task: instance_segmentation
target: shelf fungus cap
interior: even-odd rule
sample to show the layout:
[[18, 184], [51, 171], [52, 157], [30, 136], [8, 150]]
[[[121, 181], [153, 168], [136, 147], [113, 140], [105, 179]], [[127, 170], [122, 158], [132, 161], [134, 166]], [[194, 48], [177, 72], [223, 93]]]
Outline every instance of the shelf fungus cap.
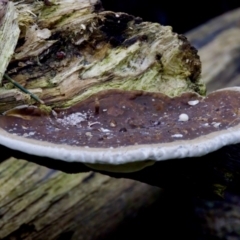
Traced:
[[[209, 153], [229, 144], [234, 144], [240, 142], [240, 88], [234, 87], [212, 92], [205, 98], [195, 93], [186, 93], [172, 98], [161, 93], [154, 93], [139, 91], [108, 90], [100, 92], [67, 109], [55, 109], [56, 114], [48, 114], [37, 107], [27, 106], [10, 110], [0, 117], [0, 144], [6, 147], [32, 155], [45, 157], [70, 162], [81, 162], [95, 169], [108, 171], [125, 172], [137, 171], [157, 161], [191, 157], [198, 157]], [[179, 116], [183, 117], [185, 121], [179, 121]], [[198, 104], [188, 104], [193, 102]]]

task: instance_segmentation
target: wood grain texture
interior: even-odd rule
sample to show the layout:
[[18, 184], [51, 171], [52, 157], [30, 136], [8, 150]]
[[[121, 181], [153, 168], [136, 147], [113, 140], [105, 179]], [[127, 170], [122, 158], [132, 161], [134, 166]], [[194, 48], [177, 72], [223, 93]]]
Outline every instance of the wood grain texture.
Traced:
[[218, 17], [187, 33], [187, 36], [190, 42], [199, 50], [199, 54], [202, 62], [202, 76], [203, 80], [207, 85], [208, 93], [216, 89], [233, 86], [240, 86], [240, 64], [239, 66], [240, 58], [240, 8]]
[[71, 232], [71, 239], [99, 239], [112, 232], [124, 219], [133, 214], [140, 208], [150, 206], [161, 193], [159, 189], [127, 179], [116, 179], [103, 175], [91, 172], [76, 174], [67, 174], [24, 161], [11, 158], [1, 163], [0, 174], [0, 183], [1, 187], [0, 202], [0, 238], [9, 239], [55, 239], [66, 232]]

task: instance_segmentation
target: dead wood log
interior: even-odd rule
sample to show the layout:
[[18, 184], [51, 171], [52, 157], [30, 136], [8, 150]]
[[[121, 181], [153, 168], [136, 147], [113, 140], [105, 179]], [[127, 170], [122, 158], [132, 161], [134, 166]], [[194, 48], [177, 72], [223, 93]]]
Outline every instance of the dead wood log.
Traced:
[[1, 211], [0, 228], [0, 239], [57, 239], [65, 234], [66, 239], [102, 239], [115, 230], [125, 218], [130, 217], [139, 209], [146, 208], [152, 204], [162, 191], [158, 189], [147, 185], [124, 179], [119, 180], [91, 172], [70, 175], [48, 169], [35, 164], [30, 163], [23, 160], [9, 159], [1, 164], [1, 190], [0, 207]]
[[[5, 182], [5, 187], [1, 191], [3, 195], [1, 202], [2, 223], [4, 226], [0, 232], [5, 239], [14, 239], [20, 236], [24, 239], [34, 238], [35, 239], [50, 239], [55, 239], [63, 233], [69, 232], [73, 234], [73, 239], [90, 239], [96, 239], [104, 235], [108, 231], [115, 228], [120, 221], [127, 215], [132, 213], [131, 209], [117, 222], [108, 220], [114, 216], [115, 202], [123, 192], [128, 192], [130, 206], [133, 202], [136, 208], [150, 204], [161, 193], [155, 189], [142, 184], [126, 180], [116, 180], [97, 174], [87, 173], [76, 175], [68, 175], [31, 164], [21, 160], [12, 159], [1, 163], [2, 182]], [[2, 105], [2, 111], [14, 106], [24, 103], [33, 101], [32, 100], [13, 88], [10, 92], [10, 96], [6, 97], [6, 92], [2, 95], [4, 100], [5, 106]], [[111, 216], [106, 221], [110, 226], [103, 227], [100, 224], [104, 219], [96, 217], [104, 215], [106, 207], [110, 201], [114, 201], [109, 210]], [[72, 99], [68, 94], [67, 98], [63, 97], [54, 99], [46, 97], [43, 101], [50, 103], [62, 104], [61, 100]], [[14, 68], [10, 68], [8, 73], [13, 77], [17, 76], [12, 69], [16, 70], [15, 60], [11, 63]], [[118, 215], [124, 209], [128, 203], [124, 197], [124, 204], [116, 210]], [[33, 92], [40, 93], [45, 90], [45, 84], [42, 89], [33, 88]], [[41, 59], [34, 59], [34, 55], [33, 57], [36, 65], [41, 66]], [[104, 212], [98, 211], [99, 215], [95, 215], [97, 211], [94, 207], [98, 209], [100, 204]], [[24, 61], [22, 66], [18, 63], [17, 69], [26, 67]], [[100, 226], [99, 232], [95, 232], [91, 229], [96, 229], [96, 226]], [[137, 199], [141, 199], [139, 205], [133, 201]], [[6, 88], [12, 88], [6, 82], [4, 82]], [[24, 77], [21, 82], [26, 86]], [[99, 198], [103, 200], [102, 205], [99, 202]], [[51, 96], [52, 92], [48, 92], [47, 96]], [[35, 12], [30, 9], [30, 15]], [[126, 190], [129, 188], [132, 195]], [[86, 213], [86, 218], [81, 217]], [[30, 216], [30, 212], [36, 214]], [[141, 197], [145, 194], [146, 199]], [[73, 223], [72, 219], [77, 220], [78, 220]], [[218, 37], [214, 40], [218, 42]], [[113, 43], [117, 40], [113, 38]], [[17, 78], [20, 82], [22, 78]], [[16, 105], [16, 99], [19, 100]], [[141, 194], [145, 191], [148, 193]], [[96, 224], [93, 219], [97, 220]], [[17, 91], [19, 95], [15, 95]], [[117, 191], [112, 191], [113, 188]], [[84, 196], [81, 195], [84, 191]], [[103, 192], [106, 193], [103, 197]], [[79, 209], [82, 209], [81, 214]], [[39, 94], [42, 98], [43, 95]]]
[[[24, 1], [15, 3], [15, 10], [18, 15], [18, 24], [21, 31], [17, 46], [9, 63], [9, 57], [1, 60], [8, 66], [6, 73], [21, 85], [37, 95], [48, 105], [55, 107], [67, 107], [102, 90], [113, 89], [159, 91], [174, 96], [186, 91], [191, 91], [205, 94], [205, 88], [199, 78], [201, 67], [200, 61], [196, 51], [183, 36], [173, 33], [171, 27], [161, 25], [154, 23], [144, 22], [140, 19], [124, 13], [115, 13], [101, 10], [100, 4], [97, 0], [91, 1], [84, 0], [78, 1], [60, 1], [49, 6], [39, 1], [29, 3]], [[16, 89], [3, 78], [3, 86], [0, 90], [0, 112], [21, 104], [33, 103], [29, 96]], [[8, 29], [12, 27], [9, 23]]]

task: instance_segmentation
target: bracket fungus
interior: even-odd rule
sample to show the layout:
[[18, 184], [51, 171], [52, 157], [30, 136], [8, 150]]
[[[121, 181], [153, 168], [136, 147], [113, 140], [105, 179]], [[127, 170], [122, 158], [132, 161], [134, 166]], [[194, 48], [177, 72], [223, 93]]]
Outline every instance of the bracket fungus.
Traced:
[[[12, 149], [34, 155], [70, 162], [81, 162], [94, 169], [107, 171], [126, 172], [137, 171], [157, 161], [172, 159], [202, 156], [227, 145], [239, 142], [240, 136], [239, 126], [240, 122], [239, 113], [240, 88], [236, 87], [215, 91], [204, 98], [196, 93], [184, 93], [179, 96], [171, 97], [164, 94], [139, 91], [108, 90], [102, 91], [67, 109], [57, 109], [49, 114], [37, 107], [27, 106], [10, 110], [0, 117], [0, 144]], [[184, 119], [179, 122], [179, 118]]]
[[[11, 50], [17, 45], [14, 54], [9, 53], [7, 58], [0, 57], [5, 66], [0, 72], [0, 78], [5, 73], [26, 88], [37, 94], [50, 109], [31, 105], [35, 102], [3, 79], [0, 91], [0, 113], [6, 112], [0, 117], [0, 145], [10, 149], [10, 154], [15, 155], [14, 150], [28, 154], [29, 159], [39, 156], [70, 162], [80, 162], [99, 170], [126, 172], [136, 171], [154, 163], [155, 161], [204, 155], [221, 147], [238, 141], [238, 116], [239, 88], [226, 89], [212, 93], [205, 97], [206, 89], [200, 78], [201, 64], [197, 51], [190, 44], [184, 36], [173, 33], [171, 27], [143, 21], [128, 14], [103, 11], [98, 0], [60, 1], [55, 5], [45, 6], [41, 0], [30, 4], [26, 1], [20, 2], [11, 8], [18, 14], [18, 25], [13, 13], [12, 22], [20, 27], [20, 34], [11, 45]], [[5, 13], [1, 10], [0, 18], [4, 20]], [[3, 35], [7, 33], [3, 28]]]

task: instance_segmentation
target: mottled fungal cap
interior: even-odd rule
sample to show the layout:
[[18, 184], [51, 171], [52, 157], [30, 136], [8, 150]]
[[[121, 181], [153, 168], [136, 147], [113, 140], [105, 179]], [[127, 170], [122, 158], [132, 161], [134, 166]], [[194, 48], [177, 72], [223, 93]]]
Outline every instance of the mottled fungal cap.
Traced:
[[172, 98], [160, 93], [152, 93], [140, 91], [133, 91], [111, 90], [101, 92], [68, 109], [63, 110], [55, 109], [54, 113], [49, 115], [47, 112], [36, 107], [30, 106], [14, 109], [5, 113], [5, 115], [0, 117], [0, 144], [12, 149], [24, 152], [33, 155], [46, 157], [71, 162], [81, 162], [95, 168], [111, 171], [136, 171], [156, 161], [180, 158], [201, 156], [227, 145], [240, 142], [240, 104], [240, 88], [235, 87], [213, 92], [205, 98], [195, 93], [185, 93], [177, 97]]

